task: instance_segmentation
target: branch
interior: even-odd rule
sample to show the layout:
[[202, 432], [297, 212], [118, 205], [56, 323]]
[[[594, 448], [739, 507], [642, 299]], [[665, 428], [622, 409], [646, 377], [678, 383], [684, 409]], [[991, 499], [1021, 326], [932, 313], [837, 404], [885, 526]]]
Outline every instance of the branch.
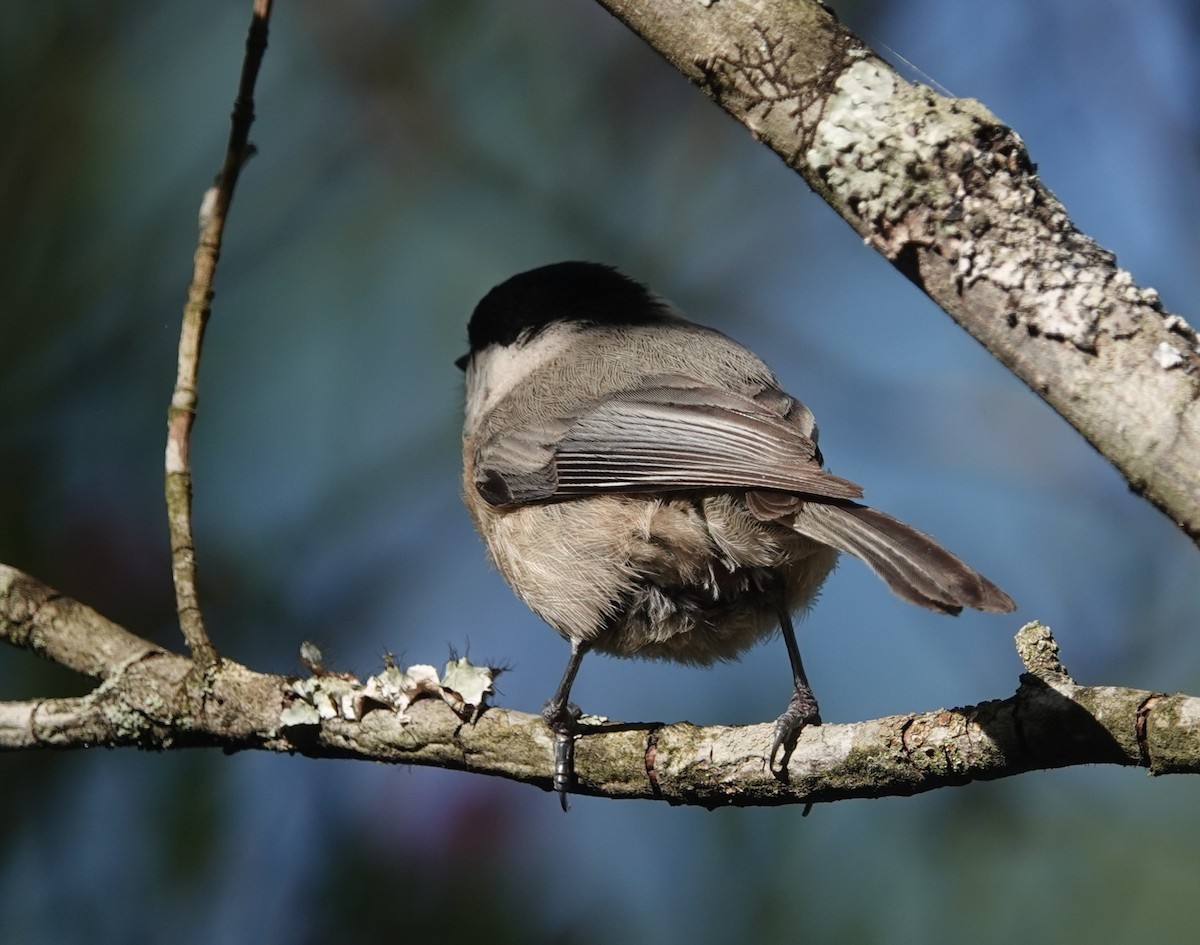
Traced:
[[1163, 312], [1155, 290], [1138, 288], [1111, 255], [1073, 227], [1062, 205], [1041, 181], [1020, 137], [976, 100], [950, 98], [906, 81], [814, 0], [780, 3], [765, 0], [598, 0], [798, 172], [856, 231], [1084, 435], [1143, 494], [1200, 544], [1200, 353], [1195, 332], [1181, 317]]
[[[576, 751], [576, 793], [615, 798], [641, 798], [708, 807], [807, 804], [855, 798], [907, 795], [1040, 769], [1103, 763], [1145, 767], [1152, 773], [1200, 773], [1200, 698], [1123, 688], [1079, 686], [1066, 674], [1049, 631], [1035, 622], [1018, 632], [1018, 650], [1027, 667], [1015, 696], [970, 707], [804, 729], [781, 780], [767, 770], [762, 755], [772, 736], [772, 724], [699, 727], [686, 723], [602, 724], [580, 737]], [[552, 736], [538, 715], [467, 705], [446, 685], [421, 687], [430, 697], [394, 709], [374, 684], [323, 671], [306, 680], [256, 673], [226, 658], [211, 669], [202, 698], [193, 697], [191, 659], [160, 649], [12, 568], [0, 565], [0, 638], [103, 681], [89, 695], [75, 698], [0, 703], [0, 750], [134, 746], [158, 750], [195, 747], [286, 752], [317, 758], [345, 758], [433, 766], [498, 776], [550, 789], [553, 768]]]
[[267, 27], [272, 0], [255, 0], [239, 88], [231, 119], [231, 130], [223, 165], [212, 188], [205, 193], [201, 206], [199, 244], [194, 257], [194, 272], [183, 314], [178, 356], [177, 377], [168, 413], [168, 431], [165, 462], [165, 489], [177, 610], [182, 634], [199, 668], [209, 669], [219, 658], [204, 626], [196, 589], [195, 550], [192, 523], [192, 482], [190, 462], [190, 437], [197, 406], [197, 386], [201, 347], [211, 308], [213, 282], [222, 242], [224, 228], [237, 179], [244, 164], [254, 153], [248, 139], [254, 116], [253, 91], [267, 43]]

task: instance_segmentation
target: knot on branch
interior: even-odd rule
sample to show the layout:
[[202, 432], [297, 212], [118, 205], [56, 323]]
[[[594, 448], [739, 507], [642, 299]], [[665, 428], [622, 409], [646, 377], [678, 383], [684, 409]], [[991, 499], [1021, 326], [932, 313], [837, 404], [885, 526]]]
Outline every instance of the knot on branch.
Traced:
[[1037, 621], [1031, 621], [1019, 629], [1015, 637], [1017, 653], [1028, 673], [1042, 679], [1051, 678], [1059, 681], [1074, 682], [1066, 668], [1059, 658], [1059, 646], [1049, 627]]

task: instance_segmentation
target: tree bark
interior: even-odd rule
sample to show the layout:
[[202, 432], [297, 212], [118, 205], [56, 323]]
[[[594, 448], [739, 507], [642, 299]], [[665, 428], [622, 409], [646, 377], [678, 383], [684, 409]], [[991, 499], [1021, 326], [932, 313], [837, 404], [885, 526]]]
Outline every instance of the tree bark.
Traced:
[[1154, 289], [1139, 288], [1109, 252], [1075, 229], [1061, 204], [1040, 179], [1020, 137], [976, 100], [951, 98], [906, 81], [822, 6], [811, 0], [781, 3], [764, 0], [598, 0], [795, 170], [865, 239], [1067, 420], [1123, 474], [1132, 488], [1168, 514], [1194, 542], [1200, 542], [1200, 360], [1196, 333], [1181, 317], [1164, 312]]

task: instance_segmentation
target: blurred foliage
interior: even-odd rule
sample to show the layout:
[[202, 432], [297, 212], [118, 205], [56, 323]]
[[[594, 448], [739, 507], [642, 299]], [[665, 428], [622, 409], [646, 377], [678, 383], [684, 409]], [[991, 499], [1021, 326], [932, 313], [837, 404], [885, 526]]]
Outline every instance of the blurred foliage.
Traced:
[[[844, 566], [801, 631], [826, 718], [850, 719], [1004, 696], [1016, 685], [1011, 632], [1035, 615], [1052, 623], [1080, 680], [1200, 692], [1194, 549], [1038, 402], [852, 235], [793, 175], [598, 7], [584, 2], [296, 2], [278, 5], [258, 97], [257, 146], [234, 203], [203, 366], [194, 450], [200, 579], [210, 628], [223, 652], [264, 670], [298, 672], [298, 643], [315, 639], [338, 668], [373, 671], [385, 649], [437, 664], [450, 644], [516, 667], [500, 681], [503, 704], [533, 710], [549, 693], [566, 653], [491, 573], [458, 501], [458, 372], [467, 314], [488, 287], [522, 268], [570, 257], [609, 260], [763, 353], [820, 418], [833, 468], [869, 485], [872, 501], [935, 533], [1017, 597], [1019, 617], [941, 621], [892, 601], [863, 568]], [[909, 799], [796, 811], [699, 811], [579, 799], [565, 818], [551, 799], [515, 785], [448, 773], [256, 756], [92, 752], [0, 758], [0, 799], [14, 815], [0, 853], [0, 942], [339, 942], [469, 936], [498, 941], [818, 941], [855, 942], [1180, 940], [1193, 925], [1188, 893], [1200, 877], [1193, 783], [1100, 769], [1055, 772]], [[142, 633], [176, 647], [161, 491], [163, 435], [200, 196], [220, 163], [250, 5], [102, 3], [6, 5], [0, 13], [0, 116], [7, 131], [0, 171], [0, 557]], [[1058, 0], [987, 7], [913, 0], [897, 4], [838, 4], [843, 20], [960, 95], [977, 96], [1023, 133], [1046, 179], [1078, 221], [1179, 312], [1200, 295], [1196, 11], [1182, 0], [1138, 7]], [[616, 717], [738, 722], [774, 717], [787, 690], [780, 648], [762, 646], [741, 663], [704, 672], [596, 659], [585, 666], [575, 695], [586, 708]], [[84, 682], [24, 654], [0, 651], [0, 698], [84, 692]]]

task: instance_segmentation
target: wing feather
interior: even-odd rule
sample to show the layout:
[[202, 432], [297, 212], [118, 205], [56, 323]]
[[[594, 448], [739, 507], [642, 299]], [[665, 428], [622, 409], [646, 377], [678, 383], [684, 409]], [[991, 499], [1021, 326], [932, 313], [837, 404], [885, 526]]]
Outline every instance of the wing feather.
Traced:
[[476, 456], [476, 481], [484, 498], [496, 505], [524, 504], [565, 497], [607, 493], [715, 488], [762, 489], [837, 499], [861, 498], [861, 487], [822, 470], [816, 444], [803, 427], [811, 427], [811, 417], [801, 404], [771, 389], [764, 398], [715, 389], [688, 379], [662, 378], [659, 383], [600, 400], [569, 416], [501, 433], [486, 440]]

